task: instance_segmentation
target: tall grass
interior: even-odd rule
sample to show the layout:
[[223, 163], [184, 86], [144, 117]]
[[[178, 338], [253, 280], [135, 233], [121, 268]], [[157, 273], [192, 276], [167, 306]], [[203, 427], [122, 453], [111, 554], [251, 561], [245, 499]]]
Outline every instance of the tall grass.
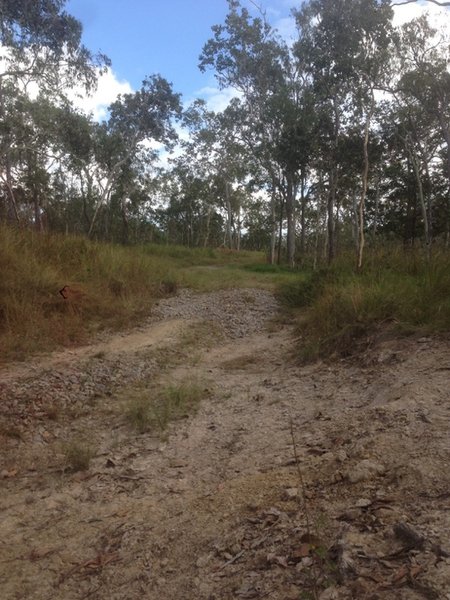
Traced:
[[[103, 327], [119, 327], [131, 322], [149, 310], [153, 301], [164, 293], [163, 284], [174, 265], [168, 257], [155, 256], [140, 250], [90, 242], [83, 238], [72, 236], [46, 235], [0, 227], [0, 360], [23, 357], [34, 351], [51, 349], [59, 345], [83, 342], [91, 332]], [[66, 285], [74, 286], [79, 294], [75, 302], [65, 301], [58, 291]]]
[[[180, 284], [202, 291], [235, 285], [246, 285], [248, 277], [241, 266], [264, 263], [264, 253], [230, 251], [225, 249], [193, 248], [153, 244], [129, 248], [111, 244], [91, 242], [82, 237], [53, 234], [42, 234], [0, 226], [0, 362], [13, 359], [21, 359], [33, 353], [85, 342], [93, 332], [103, 328], [121, 328], [137, 322], [144, 314], [148, 314], [155, 300], [175, 291]], [[76, 290], [77, 296], [74, 301], [65, 301], [58, 291], [66, 285]], [[230, 265], [229, 277], [221, 277], [219, 270], [198, 268], [204, 266], [219, 266]], [[238, 277], [233, 269], [239, 270]]]
[[399, 332], [440, 332], [450, 330], [450, 257], [446, 254], [436, 254], [428, 264], [412, 253], [406, 254], [397, 251], [372, 255], [361, 273], [355, 273], [351, 262], [341, 258], [332, 268], [308, 273], [294, 282], [282, 287], [279, 293], [281, 301], [290, 308], [302, 308], [297, 313], [298, 329], [301, 340], [299, 351], [301, 358], [308, 360], [333, 354], [344, 355], [352, 354], [360, 342], [374, 334], [382, 324], [388, 324]]

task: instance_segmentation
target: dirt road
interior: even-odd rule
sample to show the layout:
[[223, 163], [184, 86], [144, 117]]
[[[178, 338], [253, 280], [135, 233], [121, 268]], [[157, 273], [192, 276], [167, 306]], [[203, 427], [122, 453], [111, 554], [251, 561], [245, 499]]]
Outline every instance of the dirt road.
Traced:
[[[272, 294], [259, 290], [229, 290], [196, 296], [187, 292], [161, 302], [149, 322], [127, 334], [105, 337], [89, 347], [66, 352], [0, 371], [2, 461], [0, 478], [0, 597], [6, 599], [128, 599], [180, 600], [250, 598], [287, 599], [450, 599], [450, 350], [444, 341], [425, 338], [387, 341], [355, 359], [301, 366], [295, 362], [295, 340], [291, 325], [280, 317]], [[171, 423], [167, 431], [135, 432], [126, 419], [126, 404], [131, 395], [196, 380], [206, 394], [196, 414]], [[87, 471], [71, 471], [63, 447], [73, 439], [94, 450]]]

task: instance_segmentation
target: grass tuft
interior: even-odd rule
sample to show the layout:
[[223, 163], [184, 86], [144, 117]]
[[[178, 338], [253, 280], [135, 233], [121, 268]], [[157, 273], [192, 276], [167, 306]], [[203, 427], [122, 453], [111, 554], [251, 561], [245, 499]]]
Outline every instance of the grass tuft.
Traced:
[[84, 471], [89, 469], [91, 459], [93, 458], [95, 454], [92, 448], [83, 441], [75, 440], [63, 445], [63, 451], [66, 464], [68, 469], [73, 472]]
[[195, 413], [202, 399], [209, 395], [208, 389], [203, 385], [194, 381], [178, 384], [169, 385], [158, 390], [144, 389], [133, 390], [129, 401], [126, 407], [126, 418], [130, 425], [141, 434], [153, 430], [164, 431], [171, 421], [187, 417], [191, 414]]
[[[242, 266], [263, 263], [263, 253], [251, 252], [229, 252], [207, 248], [193, 248], [152, 244], [143, 246], [129, 247], [89, 241], [82, 237], [53, 234], [41, 234], [0, 225], [0, 362], [23, 359], [34, 353], [86, 342], [92, 334], [104, 328], [119, 329], [133, 325], [150, 312], [152, 304], [162, 297], [176, 293], [179, 285], [189, 285], [198, 290], [209, 290], [247, 284], [247, 279], [270, 278], [273, 274], [244, 272]], [[66, 300], [58, 293], [66, 285], [71, 292]]]

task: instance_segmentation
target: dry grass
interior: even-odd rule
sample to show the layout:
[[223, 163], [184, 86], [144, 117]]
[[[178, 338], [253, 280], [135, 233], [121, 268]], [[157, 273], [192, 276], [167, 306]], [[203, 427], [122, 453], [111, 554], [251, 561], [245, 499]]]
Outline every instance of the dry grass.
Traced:
[[[208, 249], [192, 249], [175, 246], [161, 246], [151, 245], [131, 248], [108, 244], [91, 242], [82, 237], [51, 234], [42, 234], [0, 226], [0, 362], [23, 359], [31, 354], [87, 342], [94, 332], [107, 328], [118, 329], [128, 327], [150, 312], [152, 303], [159, 298], [175, 293], [179, 285], [190, 285], [196, 289], [211, 290], [219, 287], [247, 285], [247, 274], [243, 268], [246, 264], [260, 264], [265, 259], [261, 253], [229, 253]], [[194, 265], [212, 265], [220, 268], [195, 271]], [[66, 299], [58, 292], [66, 286], [69, 292]], [[233, 268], [223, 268], [227, 264]]]
[[71, 472], [84, 471], [89, 469], [91, 459], [94, 457], [95, 453], [92, 447], [85, 442], [80, 440], [73, 440], [63, 446], [63, 452], [65, 461], [66, 469], [70, 470]]
[[450, 257], [445, 253], [437, 253], [429, 263], [412, 254], [393, 252], [373, 255], [361, 273], [355, 273], [352, 264], [342, 259], [331, 268], [303, 274], [297, 281], [284, 286], [280, 291], [280, 298], [288, 310], [297, 309], [298, 333], [301, 338], [300, 353], [302, 359], [309, 360], [334, 354], [345, 356], [355, 352], [365, 340], [370, 340], [381, 324], [391, 323], [398, 332], [444, 332], [450, 330]]

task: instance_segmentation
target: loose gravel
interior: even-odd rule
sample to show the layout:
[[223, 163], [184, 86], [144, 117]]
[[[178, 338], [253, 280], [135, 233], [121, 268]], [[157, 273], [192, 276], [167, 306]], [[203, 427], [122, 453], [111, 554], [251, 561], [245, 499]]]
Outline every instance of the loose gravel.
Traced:
[[[154, 377], [159, 369], [157, 361], [144, 352], [133, 352], [127, 343], [127, 334], [114, 334], [123, 340], [124, 351], [113, 356], [101, 355], [92, 357], [92, 347], [87, 347], [86, 357], [77, 359], [72, 362], [49, 369], [40, 367], [38, 362], [30, 361], [30, 372], [15, 379], [2, 382], [0, 372], [0, 419], [9, 421], [13, 418], [19, 429], [46, 415], [49, 405], [55, 406], [60, 410], [82, 406], [92, 398], [111, 395], [120, 387]], [[130, 333], [147, 332], [151, 341], [152, 327], [155, 323], [176, 318], [188, 322], [201, 320], [215, 323], [227, 338], [236, 339], [262, 331], [277, 310], [277, 302], [269, 291], [254, 289], [235, 289], [199, 294], [183, 289], [177, 295], [160, 301], [146, 321]]]
[[276, 313], [278, 306], [273, 294], [265, 290], [253, 289], [233, 289], [201, 294], [196, 294], [190, 290], [184, 289], [176, 296], [162, 301], [153, 313], [153, 317], [160, 320], [164, 319], [181, 318], [188, 320], [202, 320], [211, 321], [219, 325], [227, 337], [232, 339], [241, 338], [254, 333], [258, 333], [264, 330], [268, 322]]

